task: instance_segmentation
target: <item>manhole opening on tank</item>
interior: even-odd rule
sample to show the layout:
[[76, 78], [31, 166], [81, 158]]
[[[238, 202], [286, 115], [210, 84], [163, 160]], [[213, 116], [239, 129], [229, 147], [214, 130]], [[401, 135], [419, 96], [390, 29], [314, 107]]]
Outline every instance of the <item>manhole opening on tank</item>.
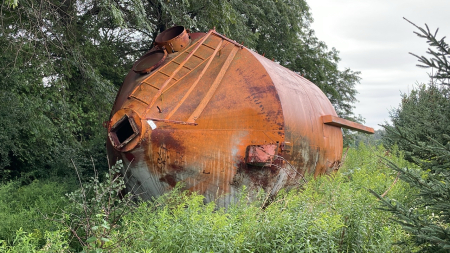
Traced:
[[157, 35], [157, 42], [161, 42], [168, 41], [178, 36], [184, 31], [184, 27], [182, 26], [175, 26], [162, 32], [158, 37]]
[[110, 131], [109, 136], [113, 145], [117, 148], [121, 148], [131, 141], [131, 140], [139, 134], [139, 131], [137, 126], [133, 118], [129, 117], [125, 114], [123, 117], [114, 124]]

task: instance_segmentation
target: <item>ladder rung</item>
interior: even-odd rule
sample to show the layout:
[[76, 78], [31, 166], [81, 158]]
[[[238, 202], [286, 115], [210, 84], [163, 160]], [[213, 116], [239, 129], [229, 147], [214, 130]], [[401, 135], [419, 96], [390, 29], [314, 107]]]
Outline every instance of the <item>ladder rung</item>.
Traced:
[[[177, 61], [172, 60], [172, 62], [178, 65], [182, 64], [177, 62], [175, 62]], [[192, 69], [184, 65], [183, 66], [183, 67], [189, 70], [193, 70]]]
[[159, 88], [151, 84], [144, 81], [143, 83], [156, 89], [159, 90]]
[[133, 98], [147, 105], [148, 105], [148, 103], [141, 99], [133, 95], [131, 95], [127, 98]]
[[[171, 76], [161, 71], [157, 71], [160, 73], [168, 77], [169, 77]], [[173, 78], [172, 79], [176, 81], [179, 79]]]
[[[159, 91], [154, 95], [152, 99], [149, 103], [145, 111], [145, 114], [149, 111], [156, 101], [162, 94], [172, 80], [175, 80], [175, 84], [176, 82], [177, 84], [178, 80], [174, 78], [174, 77], [184, 65], [191, 57], [195, 55], [195, 53], [199, 48], [213, 32], [215, 30], [210, 30], [201, 40], [191, 46], [191, 51], [188, 55], [181, 63], [171, 74], [167, 80], [162, 84]], [[202, 59], [201, 57], [197, 56], [195, 57]], [[150, 78], [150, 75], [149, 77], [146, 78]]]
[[[197, 55], [193, 54], [192, 56], [194, 56], [204, 61], [205, 59]], [[185, 51], [185, 53], [190, 54], [190, 52]], [[204, 45], [206, 44], [201, 44]]]
[[207, 47], [213, 50], [214, 50], [216, 49], [206, 44], [202, 44], [202, 45]]
[[194, 54], [193, 56], [194, 56], [204, 61], [205, 59], [199, 56]]

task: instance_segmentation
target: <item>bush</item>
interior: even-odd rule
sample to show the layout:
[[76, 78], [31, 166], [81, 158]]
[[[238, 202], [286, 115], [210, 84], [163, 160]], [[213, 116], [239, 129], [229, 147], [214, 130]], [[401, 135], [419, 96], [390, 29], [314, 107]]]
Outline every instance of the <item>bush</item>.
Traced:
[[132, 194], [122, 194], [125, 188], [124, 180], [119, 174], [124, 167], [120, 159], [116, 164], [111, 167], [102, 182], [97, 173], [86, 182], [82, 183], [80, 188], [73, 192], [66, 195], [70, 203], [67, 206], [59, 215], [59, 221], [70, 233], [73, 240], [71, 242], [76, 249], [84, 249], [90, 252], [95, 250], [100, 251], [104, 249], [109, 251], [117, 247], [117, 244], [122, 240], [112, 241], [112, 234], [120, 229], [121, 221], [122, 217], [133, 210], [135, 207]]

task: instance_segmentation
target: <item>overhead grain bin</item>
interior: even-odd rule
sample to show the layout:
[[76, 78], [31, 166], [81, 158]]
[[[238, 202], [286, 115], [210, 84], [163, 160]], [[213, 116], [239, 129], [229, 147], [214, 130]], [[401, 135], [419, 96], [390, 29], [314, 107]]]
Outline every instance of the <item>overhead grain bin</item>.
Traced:
[[262, 56], [212, 30], [207, 33], [187, 33], [183, 27], [177, 26], [164, 31], [155, 40], [156, 46], [137, 61], [127, 76], [117, 96], [108, 126], [108, 152], [111, 160], [123, 159], [125, 165], [124, 174], [128, 189], [146, 199], [159, 196], [171, 190], [177, 183], [182, 182], [185, 188], [203, 194], [207, 201], [215, 200], [218, 196], [225, 195], [219, 204], [227, 205], [245, 185], [250, 190], [262, 189], [274, 195], [282, 188], [290, 188], [298, 185], [306, 173], [317, 175], [328, 173], [337, 168], [341, 158], [343, 141], [341, 126], [373, 134], [373, 129], [338, 117], [332, 105], [323, 92], [311, 82], [277, 63]]

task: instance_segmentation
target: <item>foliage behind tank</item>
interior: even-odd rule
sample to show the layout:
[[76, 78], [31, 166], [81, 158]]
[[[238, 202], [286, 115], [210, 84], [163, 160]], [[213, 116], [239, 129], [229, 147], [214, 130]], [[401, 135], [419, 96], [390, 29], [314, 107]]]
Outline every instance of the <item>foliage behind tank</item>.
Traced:
[[117, 96], [108, 125], [108, 152], [111, 160], [123, 159], [129, 168], [124, 173], [128, 189], [146, 199], [160, 195], [170, 190], [179, 182], [183, 182], [185, 188], [205, 195], [207, 202], [224, 195], [218, 204], [227, 205], [244, 185], [251, 190], [263, 189], [275, 195], [281, 188], [296, 187], [306, 173], [317, 175], [330, 172], [338, 167], [342, 153], [342, 136], [341, 127], [372, 133], [373, 129], [338, 117], [331, 103], [318, 87], [303, 77], [225, 37], [212, 30], [207, 33], [187, 33], [183, 27], [177, 26], [164, 31], [155, 40], [156, 46], [137, 61], [127, 76]]

